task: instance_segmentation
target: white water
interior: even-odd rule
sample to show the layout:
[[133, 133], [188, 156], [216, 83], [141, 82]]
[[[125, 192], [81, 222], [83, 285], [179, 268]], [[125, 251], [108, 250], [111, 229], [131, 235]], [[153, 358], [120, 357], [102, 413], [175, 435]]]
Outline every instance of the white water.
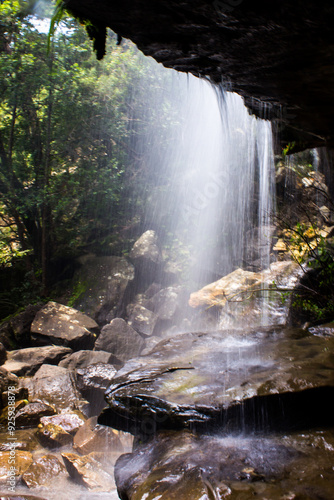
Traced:
[[[169, 214], [167, 231], [183, 259], [183, 277], [192, 292], [240, 267], [253, 271], [268, 268], [271, 239], [270, 225], [274, 202], [274, 170], [271, 123], [250, 115], [240, 96], [214, 87], [206, 81], [190, 76], [176, 74], [172, 103], [177, 109], [178, 119], [182, 125], [173, 136], [173, 143], [161, 160], [161, 151], [153, 148], [150, 152], [151, 160], [161, 172], [161, 178], [165, 178], [164, 196], [151, 197], [147, 218], [159, 230]], [[182, 88], [183, 100], [178, 98]], [[267, 320], [263, 316], [262, 325]]]

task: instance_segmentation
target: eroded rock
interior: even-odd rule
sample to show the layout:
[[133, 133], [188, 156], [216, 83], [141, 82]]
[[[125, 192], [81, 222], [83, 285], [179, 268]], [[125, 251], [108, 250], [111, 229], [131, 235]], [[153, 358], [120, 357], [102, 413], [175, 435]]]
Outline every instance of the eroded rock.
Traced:
[[219, 499], [248, 500], [252, 498], [263, 498], [273, 500], [308, 498], [315, 496], [330, 500], [334, 481], [330, 466], [333, 456], [333, 435], [331, 431], [323, 432], [307, 432], [290, 436], [250, 436], [236, 435], [223, 437], [218, 433], [210, 435], [200, 435], [189, 432], [164, 431], [159, 433], [147, 443], [141, 444], [130, 454], [122, 455], [116, 463], [115, 470], [115, 478], [120, 498], [131, 498], [131, 500], [141, 500], [145, 498], [157, 498], [164, 500], [206, 500], [215, 498]]

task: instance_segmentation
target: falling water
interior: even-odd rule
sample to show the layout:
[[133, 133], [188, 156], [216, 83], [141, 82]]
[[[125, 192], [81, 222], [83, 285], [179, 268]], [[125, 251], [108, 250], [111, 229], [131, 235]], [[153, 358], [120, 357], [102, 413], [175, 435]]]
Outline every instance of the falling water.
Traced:
[[[271, 126], [269, 122], [250, 115], [240, 96], [223, 90], [193, 76], [175, 75], [177, 82], [174, 99], [178, 107], [178, 116], [182, 127], [173, 138], [173, 142], [160, 165], [167, 180], [165, 196], [150, 204], [147, 219], [158, 226], [157, 220], [161, 221], [161, 214], [171, 214], [167, 231], [180, 245], [188, 257], [183, 269], [184, 282], [188, 283], [190, 291], [194, 291], [240, 267], [255, 271], [267, 268], [269, 264], [270, 236], [270, 219], [273, 206], [273, 160]], [[159, 165], [158, 153], [151, 149], [151, 160]], [[187, 88], [182, 103], [178, 98], [179, 88]]]

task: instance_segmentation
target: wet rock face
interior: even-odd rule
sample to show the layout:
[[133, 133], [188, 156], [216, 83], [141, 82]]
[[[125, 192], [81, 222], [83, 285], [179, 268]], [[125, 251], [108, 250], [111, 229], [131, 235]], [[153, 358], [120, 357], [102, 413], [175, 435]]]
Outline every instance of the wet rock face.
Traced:
[[240, 332], [195, 333], [179, 335], [157, 345], [150, 354], [129, 362], [114, 377], [106, 395], [109, 408], [100, 415], [99, 422], [135, 434], [150, 435], [159, 429], [195, 428], [199, 430], [218, 427], [225, 431], [236, 429], [258, 430], [295, 428], [299, 425], [313, 425], [317, 422], [327, 423], [334, 416], [328, 402], [334, 395], [333, 359], [331, 353], [334, 347], [333, 338], [315, 337], [298, 330], [285, 333], [279, 327], [271, 329], [258, 329], [245, 335]]
[[220, 1], [206, 2], [199, 0], [181, 2], [162, 0], [153, 3], [148, 0], [127, 0], [122, 2], [67, 0], [66, 4], [75, 15], [89, 19], [99, 26], [108, 26], [122, 36], [133, 40], [144, 53], [151, 56], [168, 67], [202, 76], [208, 76], [215, 82], [227, 81], [231, 88], [245, 97], [250, 106], [259, 110], [259, 100], [283, 105], [283, 122], [297, 129], [289, 128], [282, 140], [292, 141], [296, 139], [307, 147], [315, 147], [326, 142], [333, 145], [332, 122], [334, 103], [334, 75], [332, 68], [334, 34], [332, 28], [334, 17], [334, 9], [331, 0], [323, 0], [320, 10], [313, 0], [291, 2], [287, 0], [276, 0], [265, 3], [260, 0]]
[[330, 464], [333, 457], [333, 436], [331, 432], [306, 433], [302, 435], [253, 437], [237, 436], [223, 437], [219, 435], [197, 435], [190, 432], [171, 432], [160, 432], [148, 443], [139, 445], [132, 453], [121, 456], [116, 463], [115, 478], [120, 498], [135, 500], [159, 498], [161, 500], [206, 500], [210, 499], [249, 500], [253, 498], [264, 498], [272, 500], [321, 498], [330, 500], [334, 481]]
[[50, 404], [58, 410], [61, 411], [72, 409], [80, 409], [85, 407], [86, 402], [82, 400], [76, 386], [73, 374], [65, 368], [46, 364], [40, 367], [39, 369], [33, 377], [20, 379], [20, 386], [28, 388], [29, 396], [33, 399], [38, 399]]

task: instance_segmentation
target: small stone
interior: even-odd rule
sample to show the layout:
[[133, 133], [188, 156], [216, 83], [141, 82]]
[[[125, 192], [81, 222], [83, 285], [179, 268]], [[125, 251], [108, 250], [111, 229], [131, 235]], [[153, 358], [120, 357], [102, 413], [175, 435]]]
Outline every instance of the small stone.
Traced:
[[119, 432], [113, 429], [97, 424], [97, 417], [92, 417], [85, 422], [85, 423], [78, 431], [74, 437], [73, 444], [74, 450], [83, 454], [88, 454], [97, 451], [99, 452], [104, 451], [104, 452], [113, 451], [123, 452], [124, 448], [119, 437]]
[[57, 476], [62, 474], [66, 474], [66, 469], [64, 465], [60, 462], [56, 456], [49, 454], [35, 460], [23, 474], [22, 479], [26, 486], [30, 488], [36, 488], [47, 484]]
[[16, 477], [24, 473], [29, 467], [33, 461], [32, 454], [26, 451], [15, 450], [15, 470], [11, 469], [11, 465], [13, 456], [13, 451], [0, 452], [0, 482], [6, 481], [9, 476], [9, 471], [14, 471]]
[[71, 453], [62, 453], [62, 457], [64, 461], [66, 469], [73, 480], [91, 490], [96, 491], [102, 491], [106, 492], [115, 488], [114, 478], [106, 472], [100, 469], [99, 464], [94, 458], [87, 456], [81, 456]]
[[72, 444], [73, 439], [72, 435], [65, 431], [58, 425], [48, 424], [42, 428], [37, 430], [36, 433], [37, 438], [43, 446], [50, 448], [57, 448], [68, 445]]
[[64, 431], [69, 433], [73, 435], [77, 432], [79, 428], [83, 425], [85, 421], [83, 417], [81, 417], [75, 413], [61, 413], [61, 414], [50, 416], [41, 417], [40, 421], [43, 428], [49, 424], [60, 426]]
[[52, 406], [40, 401], [34, 401], [26, 405], [17, 412], [15, 417], [16, 427], [21, 428], [35, 427], [39, 424], [41, 417], [53, 415], [57, 412]]

